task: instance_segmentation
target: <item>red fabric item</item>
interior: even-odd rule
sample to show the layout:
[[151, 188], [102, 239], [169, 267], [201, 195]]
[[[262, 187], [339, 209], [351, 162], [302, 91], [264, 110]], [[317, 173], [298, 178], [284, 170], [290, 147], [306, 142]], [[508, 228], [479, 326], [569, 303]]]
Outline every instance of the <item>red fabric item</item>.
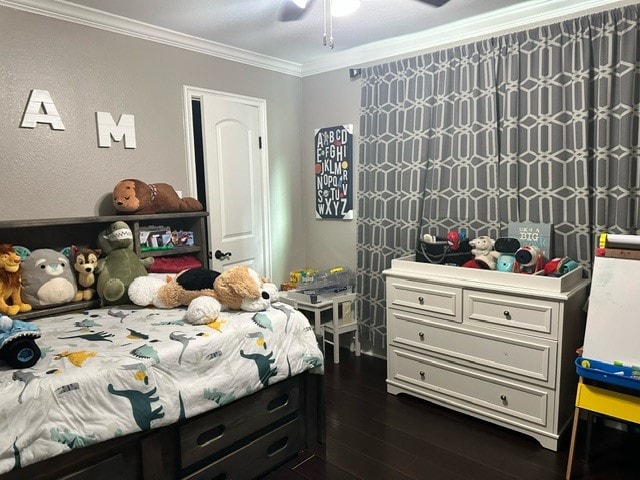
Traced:
[[201, 262], [196, 258], [192, 256], [164, 256], [164, 257], [155, 257], [153, 264], [149, 267], [148, 271], [152, 273], [178, 273], [186, 269], [197, 268], [202, 267]]

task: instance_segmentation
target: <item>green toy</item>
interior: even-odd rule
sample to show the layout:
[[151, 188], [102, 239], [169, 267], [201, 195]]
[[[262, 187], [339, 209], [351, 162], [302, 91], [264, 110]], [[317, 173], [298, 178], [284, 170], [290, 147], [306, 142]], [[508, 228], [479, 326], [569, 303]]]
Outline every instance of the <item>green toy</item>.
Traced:
[[96, 290], [102, 306], [131, 303], [128, 294], [128, 288], [134, 278], [147, 275], [146, 267], [153, 263], [153, 258], [149, 257], [141, 260], [133, 251], [133, 234], [129, 226], [124, 221], [116, 221], [98, 235], [97, 243], [104, 256], [99, 259], [95, 271], [98, 276]]

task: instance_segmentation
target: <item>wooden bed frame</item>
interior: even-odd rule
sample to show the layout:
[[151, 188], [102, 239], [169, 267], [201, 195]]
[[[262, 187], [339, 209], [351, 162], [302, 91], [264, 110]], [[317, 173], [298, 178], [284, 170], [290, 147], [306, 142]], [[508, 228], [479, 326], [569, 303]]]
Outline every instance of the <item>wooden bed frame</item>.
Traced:
[[[322, 448], [325, 436], [324, 377], [308, 371], [272, 385], [229, 404], [170, 425], [113, 439], [75, 450], [0, 475], [0, 480], [41, 480], [50, 479], [81, 480], [113, 480], [212, 479], [219, 480], [232, 478], [245, 479], [255, 478], [274, 469], [303, 450]], [[89, 245], [95, 241], [97, 231], [117, 219], [133, 223], [136, 232], [141, 222], [152, 223], [172, 222], [182, 228], [190, 228], [196, 232], [196, 246], [190, 249], [204, 260], [208, 257], [203, 237], [205, 212], [198, 213], [40, 220], [0, 222], [0, 241], [37, 248], [61, 248], [70, 244]], [[30, 317], [58, 314], [72, 310], [92, 308], [97, 302], [81, 302], [34, 313]]]
[[92, 480], [109, 479], [125, 480], [152, 479], [246, 479], [255, 478], [272, 470], [296, 455], [304, 449], [318, 449], [324, 444], [324, 414], [323, 375], [305, 372], [268, 387], [227, 405], [171, 425], [121, 437], [82, 448], [0, 475], [0, 480], [88, 479]]

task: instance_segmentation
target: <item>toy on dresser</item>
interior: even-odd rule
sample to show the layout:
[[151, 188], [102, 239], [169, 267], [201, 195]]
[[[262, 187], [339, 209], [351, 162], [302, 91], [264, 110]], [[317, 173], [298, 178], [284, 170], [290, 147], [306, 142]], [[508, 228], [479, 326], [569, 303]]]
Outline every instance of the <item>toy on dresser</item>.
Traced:
[[96, 280], [95, 270], [101, 253], [101, 249], [95, 249], [85, 248], [79, 249], [74, 244], [71, 248], [71, 256], [73, 263], [74, 270], [76, 271], [78, 287], [78, 293], [76, 296], [76, 301], [85, 300], [91, 300], [96, 292], [95, 288]]
[[33, 308], [22, 300], [22, 288], [20, 274], [21, 262], [21, 258], [10, 244], [0, 244], [0, 312], [9, 315], [14, 315], [30, 311]]
[[543, 270], [545, 263], [542, 251], [537, 247], [529, 245], [524, 245], [517, 250], [514, 255], [515, 259], [513, 269], [514, 273], [523, 273], [532, 274], [537, 272]]
[[[495, 270], [496, 268], [496, 261], [500, 255], [494, 248], [495, 241], [488, 236], [480, 236], [468, 242], [472, 247], [471, 253], [474, 255], [474, 259], [470, 262], [475, 262], [475, 268], [481, 268]], [[474, 265], [464, 265], [468, 267]]]

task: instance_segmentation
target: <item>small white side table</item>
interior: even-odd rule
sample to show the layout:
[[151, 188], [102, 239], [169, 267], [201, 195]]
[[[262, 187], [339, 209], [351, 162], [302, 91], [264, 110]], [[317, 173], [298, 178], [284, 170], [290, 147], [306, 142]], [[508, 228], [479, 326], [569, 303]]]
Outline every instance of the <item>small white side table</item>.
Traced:
[[[334, 363], [339, 363], [339, 338], [342, 333], [354, 332], [355, 342], [355, 351], [357, 356], [361, 355], [360, 341], [357, 322], [356, 299], [355, 293], [337, 295], [330, 300], [323, 300], [317, 303], [312, 303], [287, 297], [287, 292], [280, 292], [280, 301], [289, 305], [298, 310], [312, 312], [314, 316], [314, 330], [316, 334], [323, 336], [323, 343], [330, 343], [334, 345]], [[340, 315], [340, 305], [344, 303], [351, 303], [351, 319], [345, 323], [343, 318]], [[327, 310], [332, 310], [332, 320], [323, 325], [321, 319], [322, 312]], [[327, 332], [332, 335], [332, 341], [328, 341], [326, 337]]]
[[321, 318], [322, 312], [333, 308], [333, 302], [330, 300], [326, 300], [316, 303], [312, 303], [287, 297], [287, 292], [280, 292], [280, 301], [289, 305], [298, 310], [310, 312], [314, 313], [314, 332], [318, 335], [322, 335]]

